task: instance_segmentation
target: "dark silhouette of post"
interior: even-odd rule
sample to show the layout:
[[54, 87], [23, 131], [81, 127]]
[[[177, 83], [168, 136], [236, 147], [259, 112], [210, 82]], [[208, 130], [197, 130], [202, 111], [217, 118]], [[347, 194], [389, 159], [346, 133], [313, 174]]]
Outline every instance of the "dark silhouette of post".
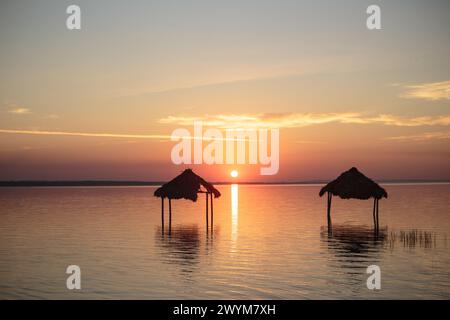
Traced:
[[377, 228], [377, 223], [376, 212], [377, 200], [378, 199], [374, 198], [373, 209], [373, 220], [375, 231]]
[[379, 228], [379, 199], [377, 199], [376, 202], [376, 227], [378, 231]]
[[208, 208], [208, 192], [205, 193], [206, 197], [206, 228], [208, 232], [208, 223], [209, 225], [208, 220], [209, 211]]
[[374, 228], [377, 233], [379, 229], [379, 199], [375, 198], [374, 199], [373, 214]]
[[171, 226], [172, 216], [171, 211], [172, 213], [171, 208], [171, 198], [169, 198], [169, 234], [171, 234]]
[[211, 231], [213, 230], [214, 218], [213, 202], [213, 194], [211, 194], [210, 199], [211, 205], [210, 203], [211, 209]]
[[327, 203], [327, 216], [328, 224], [331, 225], [331, 209], [332, 197], [332, 193], [330, 192], [327, 193], [328, 198]]
[[164, 234], [164, 199], [162, 196], [161, 201], [161, 216], [162, 230], [162, 234]]

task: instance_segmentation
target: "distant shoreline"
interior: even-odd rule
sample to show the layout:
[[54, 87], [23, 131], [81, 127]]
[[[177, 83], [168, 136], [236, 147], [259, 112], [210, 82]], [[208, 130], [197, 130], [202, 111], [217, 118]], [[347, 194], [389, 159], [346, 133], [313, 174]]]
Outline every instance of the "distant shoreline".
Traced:
[[[51, 181], [29, 180], [22, 180], [20, 181], [0, 181], [0, 187], [77, 187], [100, 187], [115, 186], [119, 187], [124, 186], [159, 186], [166, 182], [160, 181], [128, 181], [106, 180], [86, 180], [74, 181], [70, 180], [60, 181]], [[304, 181], [282, 182], [211, 182], [216, 185], [229, 185], [235, 183], [242, 185], [322, 185], [328, 183], [328, 181], [315, 180], [313, 181]], [[446, 184], [450, 183], [450, 180], [379, 180], [376, 182], [383, 184]]]

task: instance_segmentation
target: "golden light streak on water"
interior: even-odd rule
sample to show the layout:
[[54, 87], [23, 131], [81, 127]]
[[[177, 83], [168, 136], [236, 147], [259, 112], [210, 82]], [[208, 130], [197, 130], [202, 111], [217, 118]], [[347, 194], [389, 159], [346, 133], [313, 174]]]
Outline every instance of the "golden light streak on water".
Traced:
[[238, 184], [232, 184], [231, 187], [231, 221], [232, 219], [231, 226], [231, 239], [233, 247], [235, 247], [237, 239], [238, 231]]

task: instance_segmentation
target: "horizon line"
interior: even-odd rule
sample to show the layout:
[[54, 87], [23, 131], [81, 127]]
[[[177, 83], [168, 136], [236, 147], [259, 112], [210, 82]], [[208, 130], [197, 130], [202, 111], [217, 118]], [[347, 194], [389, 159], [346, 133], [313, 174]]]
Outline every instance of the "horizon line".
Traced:
[[[0, 187], [26, 187], [53, 186], [57, 187], [74, 186], [159, 186], [169, 181], [126, 180], [107, 180], [85, 179], [83, 180], [0, 180]], [[299, 181], [222, 181], [210, 182], [211, 184], [220, 185], [229, 185], [233, 184], [250, 185], [311, 185], [326, 184], [332, 180], [301, 180]], [[377, 180], [377, 183], [392, 184], [428, 184], [432, 183], [439, 184], [446, 184], [450, 183], [450, 179], [444, 179], [440, 180], [436, 179], [385, 179], [383, 180]]]

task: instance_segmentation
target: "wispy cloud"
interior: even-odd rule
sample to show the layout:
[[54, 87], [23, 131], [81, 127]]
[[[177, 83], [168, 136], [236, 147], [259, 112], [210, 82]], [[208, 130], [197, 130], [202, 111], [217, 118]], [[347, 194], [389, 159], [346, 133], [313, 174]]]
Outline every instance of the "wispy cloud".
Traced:
[[[386, 114], [375, 116], [365, 116], [359, 113], [323, 113], [317, 114], [309, 113], [305, 114], [301, 113], [260, 113], [262, 114], [209, 115], [194, 117], [186, 117], [170, 116], [159, 120], [160, 123], [174, 124], [182, 126], [192, 126], [195, 121], [202, 121], [203, 126], [212, 126], [224, 129], [234, 129], [241, 128], [245, 129], [268, 128], [295, 128], [330, 123], [353, 124], [375, 124], [391, 126], [409, 127], [430, 126], [446, 126], [450, 125], [450, 116], [433, 116], [415, 117], [409, 118]], [[53, 131], [40, 130], [0, 129], [0, 133], [9, 134], [45, 135], [62, 136], [94, 137], [115, 138], [170, 140], [172, 135], [150, 134], [125, 134], [119, 133], [85, 132]], [[445, 134], [437, 135], [428, 134], [423, 137], [432, 138], [446, 137]], [[202, 139], [201, 137], [183, 136], [178, 138], [197, 139]], [[404, 137], [392, 137], [391, 140], [399, 140]], [[221, 139], [226, 141], [226, 138]]]
[[397, 141], [401, 142], [406, 141], [414, 141], [418, 142], [419, 141], [440, 140], [449, 140], [450, 138], [450, 131], [446, 131], [442, 132], [428, 132], [417, 134], [411, 135], [407, 135], [390, 137], [384, 138], [387, 140]]
[[18, 107], [8, 110], [8, 113], [21, 115], [26, 114], [32, 113], [31, 112], [31, 110], [27, 108], [19, 107]]
[[440, 82], [426, 83], [415, 85], [407, 85], [403, 86], [407, 91], [399, 95], [404, 98], [413, 99], [422, 99], [431, 101], [444, 100], [450, 100], [450, 81], [444, 81]]
[[[0, 133], [9, 134], [41, 135], [58, 136], [90, 137], [110, 138], [141, 139], [172, 140], [172, 135], [156, 135], [134, 134], [103, 133], [81, 132], [54, 131], [34, 130], [27, 130], [5, 129], [0, 129]], [[174, 137], [178, 139], [199, 140], [210, 141], [209, 138], [198, 137], [189, 135], [182, 136], [174, 135]], [[248, 141], [248, 138], [228, 138], [215, 138], [215, 140], [228, 141]]]
[[367, 124], [373, 123], [377, 123], [385, 125], [398, 126], [410, 127], [425, 126], [445, 126], [450, 125], [450, 115], [434, 116], [430, 116], [412, 117], [408, 118], [404, 117], [400, 117], [393, 115], [383, 114], [376, 117], [368, 118], [365, 119]]
[[192, 117], [190, 116], [169, 116], [159, 120], [160, 123], [183, 125], [187, 126], [192, 124], [196, 121], [201, 121], [203, 125], [224, 128], [283, 128], [302, 127], [316, 124], [320, 124], [332, 122], [336, 122], [349, 123], [358, 121], [358, 113], [344, 113], [340, 114], [336, 113], [320, 114], [280, 113], [262, 113], [260, 114], [228, 114], [208, 115]]
[[77, 132], [55, 131], [31, 130], [24, 130], [4, 129], [0, 129], [0, 133], [18, 134], [41, 135], [47, 135], [68, 136], [91, 137], [98, 137], [121, 138], [127, 138], [148, 139], [170, 139], [170, 135], [152, 135], [130, 134], [101, 133]]
[[160, 123], [171, 124], [175, 124], [185, 126], [191, 126], [196, 121], [200, 121], [206, 126], [212, 126], [222, 128], [292, 128], [331, 123], [354, 124], [377, 124], [393, 126], [404, 126], [408, 127], [423, 126], [432, 126], [436, 125], [445, 126], [450, 125], [450, 115], [438, 116], [428, 116], [407, 118], [388, 114], [383, 114], [376, 116], [365, 116], [360, 113], [319, 113], [315, 114], [311, 113], [263, 113], [259, 114], [235, 114], [227, 115], [223, 114], [198, 116], [197, 117], [169, 116], [159, 120]]

